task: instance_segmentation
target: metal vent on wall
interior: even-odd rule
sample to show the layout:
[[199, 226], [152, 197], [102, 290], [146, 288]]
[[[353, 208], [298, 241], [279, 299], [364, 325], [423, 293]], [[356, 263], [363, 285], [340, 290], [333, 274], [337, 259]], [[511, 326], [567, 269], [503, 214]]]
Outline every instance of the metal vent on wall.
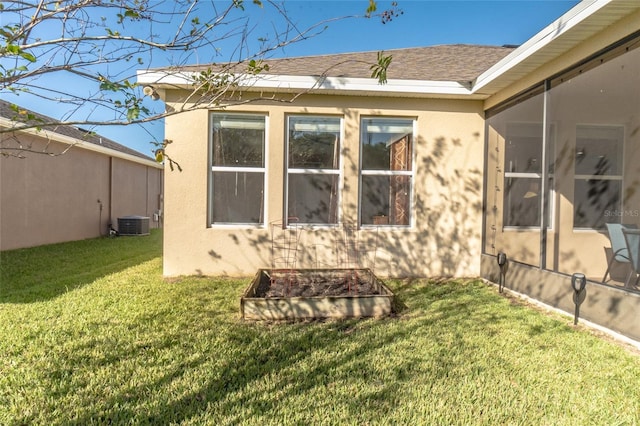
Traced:
[[121, 235], [149, 235], [149, 217], [139, 216], [126, 216], [118, 218], [118, 233]]

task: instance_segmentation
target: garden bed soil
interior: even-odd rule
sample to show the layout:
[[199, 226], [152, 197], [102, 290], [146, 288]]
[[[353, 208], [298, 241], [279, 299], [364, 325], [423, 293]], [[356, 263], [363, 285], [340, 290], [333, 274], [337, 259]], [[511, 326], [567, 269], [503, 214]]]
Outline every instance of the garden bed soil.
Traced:
[[369, 273], [363, 277], [356, 273], [352, 274], [338, 274], [332, 273], [327, 275], [319, 274], [304, 274], [295, 273], [291, 274], [281, 274], [272, 276], [268, 287], [263, 287], [263, 293], [258, 295], [260, 297], [270, 298], [277, 297], [306, 297], [329, 296], [362, 295], [371, 295], [380, 294], [379, 289], [371, 279]]
[[284, 319], [379, 317], [391, 314], [393, 294], [369, 269], [334, 269], [316, 270], [260, 270], [241, 298], [241, 314], [244, 319], [276, 320]]

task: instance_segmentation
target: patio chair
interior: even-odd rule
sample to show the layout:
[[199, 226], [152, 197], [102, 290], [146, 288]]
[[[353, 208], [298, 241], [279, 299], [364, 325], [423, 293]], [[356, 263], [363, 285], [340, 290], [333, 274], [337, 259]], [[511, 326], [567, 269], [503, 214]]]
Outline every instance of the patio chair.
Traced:
[[604, 275], [602, 282], [605, 283], [610, 272], [613, 262], [626, 263], [630, 263], [630, 259], [628, 250], [623, 231], [625, 229], [633, 230], [638, 229], [636, 224], [607, 223], [606, 225], [612, 250], [612, 255], [608, 263], [607, 269]]
[[632, 266], [632, 271], [630, 271], [629, 275], [625, 283], [625, 287], [629, 287], [630, 279], [634, 271], [636, 275], [636, 280], [633, 286], [637, 286], [640, 279], [640, 230], [636, 229], [624, 229], [623, 227], [622, 231], [628, 248], [629, 259]]

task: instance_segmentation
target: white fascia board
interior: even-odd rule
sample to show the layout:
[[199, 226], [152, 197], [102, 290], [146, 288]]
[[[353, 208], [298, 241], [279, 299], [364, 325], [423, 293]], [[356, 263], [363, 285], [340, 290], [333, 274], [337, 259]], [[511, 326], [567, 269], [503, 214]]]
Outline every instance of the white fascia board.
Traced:
[[472, 89], [472, 93], [476, 93], [490, 83], [499, 78], [505, 73], [524, 61], [543, 48], [569, 31], [590, 16], [610, 3], [613, 0], [584, 0], [530, 39], [504, 58], [495, 64], [475, 79]]
[[399, 93], [434, 95], [471, 95], [471, 90], [458, 82], [444, 81], [410, 80], [390, 79], [384, 84], [380, 84], [376, 79], [366, 78], [326, 77], [304, 76], [261, 75], [263, 76], [248, 76], [246, 80], [248, 87], [283, 90], [334, 90], [344, 92], [373, 92], [382, 94]]
[[194, 81], [194, 76], [198, 75], [195, 71], [190, 73], [184, 72], [160, 71], [149, 71], [139, 70], [137, 73], [137, 82], [142, 85], [163, 85], [180, 87], [186, 85], [192, 85]]
[[[283, 90], [287, 91], [312, 90], [350, 92], [362, 92], [386, 94], [410, 94], [467, 96], [472, 94], [471, 90], [459, 82], [451, 81], [440, 81], [389, 79], [386, 84], [380, 84], [377, 80], [369, 78], [335, 77], [278, 75], [242, 75], [237, 77], [237, 81], [240, 87], [257, 90]], [[173, 72], [164, 72], [160, 71], [150, 72], [139, 71], [137, 75], [139, 84], [158, 85], [163, 88], [172, 87], [191, 87], [195, 73]]]
[[90, 151], [118, 158], [159, 169], [163, 169], [162, 165], [150, 159], [149, 160], [99, 145], [85, 141], [55, 132], [44, 129], [40, 130], [33, 128], [22, 129], [15, 126], [18, 123], [0, 116], [0, 127], [4, 127], [12, 130], [18, 132], [29, 134], [37, 137], [46, 139], [73, 146]]

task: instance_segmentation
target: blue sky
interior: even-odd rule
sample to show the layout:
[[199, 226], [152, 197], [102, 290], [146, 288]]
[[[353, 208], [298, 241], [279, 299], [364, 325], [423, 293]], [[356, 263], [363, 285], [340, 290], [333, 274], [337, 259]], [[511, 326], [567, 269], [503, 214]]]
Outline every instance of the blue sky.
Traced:
[[[274, 53], [271, 57], [303, 56], [362, 51], [375, 51], [401, 48], [460, 43], [490, 45], [521, 44], [573, 7], [578, 1], [553, 0], [545, 1], [506, 0], [502, 1], [417, 1], [398, 0], [398, 7], [403, 11], [402, 15], [383, 25], [379, 19], [351, 19], [329, 22], [327, 28], [320, 34], [312, 38], [287, 47], [281, 51]], [[368, 0], [312, 0], [285, 1], [285, 6], [292, 21], [302, 29], [320, 21], [337, 17], [363, 14], [368, 4]], [[163, 123], [159, 122], [152, 125], [100, 127], [94, 130], [100, 134], [146, 154], [150, 154], [154, 150], [151, 140], [162, 141], [164, 132]], [[270, 9], [256, 7], [247, 0], [246, 10], [255, 26], [251, 39], [267, 36], [272, 31], [274, 16]], [[55, 105], [45, 105], [34, 99], [23, 95], [19, 97], [5, 97], [5, 99], [40, 113], [53, 116], [64, 113], [56, 110]], [[218, 45], [220, 55], [214, 60], [221, 62], [231, 57], [237, 46], [237, 41], [229, 40]], [[186, 59], [187, 63], [208, 62], [212, 58], [194, 55]], [[156, 57], [152, 66], [166, 66], [161, 57]], [[390, 7], [389, 1], [378, 1], [380, 10]]]

